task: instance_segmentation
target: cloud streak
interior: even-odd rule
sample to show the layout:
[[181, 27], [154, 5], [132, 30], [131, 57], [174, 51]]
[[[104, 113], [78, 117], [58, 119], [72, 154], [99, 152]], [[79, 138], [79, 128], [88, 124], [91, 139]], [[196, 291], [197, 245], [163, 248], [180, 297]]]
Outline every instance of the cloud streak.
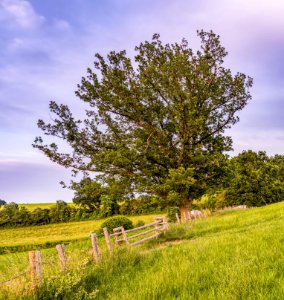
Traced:
[[0, 5], [2, 12], [1, 17], [2, 23], [5, 22], [10, 26], [14, 26], [15, 24], [23, 29], [33, 29], [38, 27], [44, 22], [45, 18], [42, 16], [37, 14], [34, 10], [32, 6], [29, 1], [23, 0], [1, 0]]

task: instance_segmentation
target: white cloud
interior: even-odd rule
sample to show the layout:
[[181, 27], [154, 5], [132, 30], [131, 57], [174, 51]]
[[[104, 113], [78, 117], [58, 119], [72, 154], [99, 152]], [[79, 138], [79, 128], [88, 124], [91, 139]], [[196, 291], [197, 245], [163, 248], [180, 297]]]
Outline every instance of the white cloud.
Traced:
[[63, 30], [68, 30], [70, 29], [70, 25], [66, 20], [60, 19], [55, 19], [54, 21], [54, 25], [56, 29]]
[[2, 20], [4, 19], [6, 21], [11, 22], [12, 25], [15, 21], [15, 23], [22, 28], [27, 29], [31, 29], [36, 28], [41, 24], [42, 24], [44, 20], [43, 16], [37, 14], [32, 6], [29, 1], [23, 0], [0, 0], [0, 8], [2, 8]]

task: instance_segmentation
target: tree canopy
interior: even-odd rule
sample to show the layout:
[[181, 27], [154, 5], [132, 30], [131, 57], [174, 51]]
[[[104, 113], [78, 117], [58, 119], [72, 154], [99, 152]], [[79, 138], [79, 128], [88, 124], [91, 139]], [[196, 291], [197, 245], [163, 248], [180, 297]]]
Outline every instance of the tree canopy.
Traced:
[[0, 200], [0, 206], [6, 205], [7, 204], [5, 200], [1, 199]]
[[273, 157], [268, 157], [265, 151], [256, 152], [249, 150], [243, 152], [237, 156], [232, 158], [229, 162], [230, 171], [227, 178], [226, 186], [226, 199], [227, 205], [237, 205], [260, 206], [277, 202], [283, 201], [284, 197], [283, 162], [283, 156], [277, 155]]
[[136, 54], [133, 60], [127, 56], [126, 51], [112, 51], [105, 57], [97, 53], [93, 68], [87, 70], [88, 75], [83, 77], [76, 93], [77, 97], [89, 105], [84, 121], [76, 119], [68, 106], [50, 101], [50, 111], [56, 116], [51, 124], [39, 119], [38, 125], [44, 134], [65, 141], [72, 150], [68, 153], [62, 151], [56, 141], [46, 145], [41, 136], [35, 139], [34, 146], [55, 162], [76, 172], [92, 173], [96, 182], [103, 186], [116, 185], [126, 196], [135, 193], [155, 194], [172, 204], [183, 206], [199, 195], [215, 182], [222, 172], [225, 151], [231, 150], [233, 140], [223, 133], [238, 121], [237, 113], [244, 108], [251, 96], [249, 90], [252, 85], [252, 79], [241, 73], [233, 75], [230, 70], [223, 65], [227, 52], [221, 44], [219, 36], [211, 32], [199, 31], [198, 35], [201, 41], [200, 48], [196, 51], [191, 49], [187, 40], [183, 39], [181, 43], [163, 44], [159, 35], [155, 34], [150, 42], [145, 41], [135, 48]]

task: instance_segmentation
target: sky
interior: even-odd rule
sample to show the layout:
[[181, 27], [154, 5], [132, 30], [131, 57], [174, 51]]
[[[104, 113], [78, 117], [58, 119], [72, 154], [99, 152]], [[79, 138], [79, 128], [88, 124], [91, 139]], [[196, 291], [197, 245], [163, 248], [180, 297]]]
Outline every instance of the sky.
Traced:
[[95, 52], [105, 55], [110, 51], [126, 49], [130, 57], [134, 52], [134, 47], [143, 41], [150, 40], [154, 33], [160, 33], [163, 42], [179, 42], [184, 36], [193, 48], [198, 48], [197, 29], [211, 30], [220, 35], [222, 44], [229, 53], [225, 63], [235, 73], [239, 71], [254, 78], [254, 85], [251, 90], [252, 100], [240, 113], [240, 122], [226, 133], [234, 138], [234, 155], [248, 149], [266, 151], [269, 155], [284, 154], [284, 8], [284, 0], [151, 0], [32, 0], [0, 0], [0, 198], [8, 202], [29, 203], [53, 202], [57, 200], [72, 201], [72, 191], [61, 187], [59, 183], [63, 179], [67, 184], [71, 179], [70, 171], [51, 162], [38, 151], [31, 146], [35, 137], [42, 134], [36, 124], [38, 119], [51, 120], [48, 105], [51, 100], [70, 105], [74, 111], [82, 111], [82, 106], [74, 93], [82, 77], [86, 75], [86, 67], [92, 67]]

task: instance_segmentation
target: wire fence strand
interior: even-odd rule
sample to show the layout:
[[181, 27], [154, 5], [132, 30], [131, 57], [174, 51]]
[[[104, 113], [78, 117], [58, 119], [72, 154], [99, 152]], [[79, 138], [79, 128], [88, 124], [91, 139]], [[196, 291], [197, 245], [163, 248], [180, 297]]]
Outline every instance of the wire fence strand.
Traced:
[[28, 272], [29, 274], [29, 270], [28, 270], [24, 272], [23, 272], [12, 278], [11, 279], [0, 282], [0, 285], [5, 285], [3, 284], [9, 283], [14, 281], [18, 278], [27, 274]]

